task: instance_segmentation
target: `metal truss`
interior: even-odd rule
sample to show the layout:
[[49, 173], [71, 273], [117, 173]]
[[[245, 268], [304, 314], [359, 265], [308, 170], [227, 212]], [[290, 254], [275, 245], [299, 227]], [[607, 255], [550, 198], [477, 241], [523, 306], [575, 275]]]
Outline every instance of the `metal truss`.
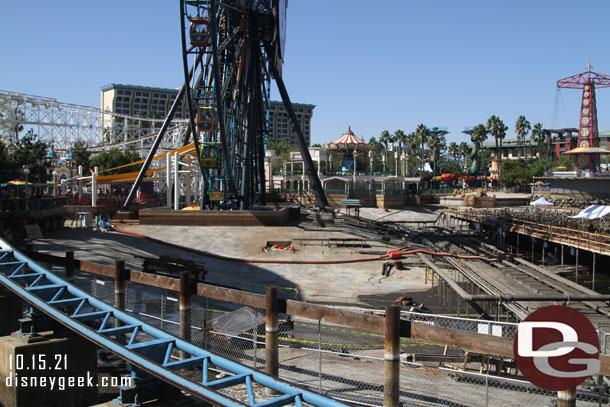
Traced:
[[[7, 143], [16, 141], [15, 127], [22, 124], [26, 129], [31, 128], [37, 133], [40, 140], [48, 144], [54, 144], [55, 150], [66, 150], [77, 141], [82, 141], [92, 148], [103, 149], [113, 147], [123, 147], [135, 145], [139, 148], [146, 148], [148, 138], [155, 136], [165, 119], [156, 119], [126, 116], [117, 114], [92, 107], [63, 103], [54, 99], [0, 90], [0, 138]], [[161, 148], [173, 149], [181, 146], [183, 136], [188, 124], [188, 120], [173, 120], [172, 125], [173, 131], [168, 132], [165, 143]]]
[[[308, 391], [205, 350], [151, 326], [89, 295], [58, 277], [0, 240], [0, 245], [6, 248], [0, 251], [0, 283], [47, 316], [97, 345], [119, 356], [137, 368], [163, 381], [217, 406], [238, 407], [242, 406], [263, 407], [278, 407], [291, 404], [301, 407], [306, 403], [314, 406], [329, 407], [346, 407], [341, 403], [313, 392]], [[277, 394], [268, 399], [257, 401], [254, 391], [255, 383], [274, 390]], [[244, 389], [244, 395], [238, 400], [223, 394], [220, 390], [237, 385]], [[211, 367], [226, 372], [226, 376], [220, 378], [212, 377]]]

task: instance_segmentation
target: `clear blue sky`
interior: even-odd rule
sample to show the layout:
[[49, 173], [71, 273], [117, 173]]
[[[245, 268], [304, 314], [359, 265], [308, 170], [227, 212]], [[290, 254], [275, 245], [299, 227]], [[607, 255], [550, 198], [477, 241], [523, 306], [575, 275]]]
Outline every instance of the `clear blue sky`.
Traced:
[[[367, 139], [385, 129], [412, 132], [419, 123], [449, 128], [448, 141], [467, 140], [462, 128], [484, 122], [495, 113], [509, 126], [509, 137], [513, 137], [514, 121], [522, 114], [532, 123], [541, 122], [546, 127], [577, 127], [581, 91], [564, 89], [556, 104], [556, 80], [584, 71], [589, 58], [595, 72], [610, 74], [610, 54], [608, 50], [610, 4], [607, 0], [555, 1], [488, 1], [434, 1], [290, 0], [287, 13], [287, 51], [283, 77], [293, 101], [316, 104], [312, 124], [312, 143], [336, 140], [350, 124], [356, 135]], [[179, 5], [177, 0], [31, 1], [1, 1], [0, 48], [0, 89], [56, 98], [60, 101], [99, 107], [101, 86], [112, 82], [165, 87], [180, 87], [182, 80], [179, 26]], [[598, 115], [600, 131], [610, 130], [610, 89], [599, 89], [598, 94]], [[279, 97], [273, 86], [275, 100]]]

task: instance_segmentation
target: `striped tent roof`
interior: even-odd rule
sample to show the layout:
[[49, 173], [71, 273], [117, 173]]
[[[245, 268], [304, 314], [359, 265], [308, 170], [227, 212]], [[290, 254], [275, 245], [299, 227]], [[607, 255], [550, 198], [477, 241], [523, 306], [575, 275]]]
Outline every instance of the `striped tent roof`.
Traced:
[[348, 127], [348, 131], [343, 134], [340, 138], [333, 142], [324, 145], [325, 148], [331, 150], [335, 151], [339, 154], [350, 155], [354, 153], [354, 151], [358, 154], [370, 151], [375, 147], [366, 143], [355, 136], [350, 127]]
[[563, 153], [568, 155], [573, 154], [610, 154], [610, 151], [604, 149], [599, 147], [578, 147], [571, 150], [567, 151]]
[[336, 144], [342, 143], [349, 144], [355, 144], [362, 143], [364, 142], [354, 135], [354, 134], [351, 130], [351, 126], [348, 126], [348, 131], [343, 134], [340, 138], [333, 142]]

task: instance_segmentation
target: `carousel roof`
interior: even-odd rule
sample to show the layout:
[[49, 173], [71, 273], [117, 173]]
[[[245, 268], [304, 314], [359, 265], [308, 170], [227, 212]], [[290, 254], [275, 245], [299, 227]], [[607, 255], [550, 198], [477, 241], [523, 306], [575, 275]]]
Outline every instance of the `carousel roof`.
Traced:
[[355, 150], [357, 154], [369, 151], [375, 148], [374, 146], [366, 143], [355, 136], [355, 134], [351, 131], [351, 127], [348, 126], [348, 131], [343, 134], [340, 138], [333, 142], [325, 144], [324, 146], [326, 149], [333, 150], [341, 154], [353, 154]]

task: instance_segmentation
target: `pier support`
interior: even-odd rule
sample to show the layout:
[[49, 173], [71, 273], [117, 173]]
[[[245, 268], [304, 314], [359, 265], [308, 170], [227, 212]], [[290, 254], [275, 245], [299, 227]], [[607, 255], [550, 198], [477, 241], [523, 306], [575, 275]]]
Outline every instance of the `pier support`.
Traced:
[[384, 370], [384, 407], [399, 407], [399, 382], [400, 362], [399, 358], [400, 350], [400, 308], [395, 306], [386, 307], [385, 324]]
[[[180, 322], [180, 337], [187, 341], [191, 341], [192, 310], [191, 297], [193, 292], [193, 288], [190, 271], [182, 271], [180, 275], [179, 314]], [[184, 359], [186, 356], [182, 353], [180, 358]]]
[[[278, 287], [266, 287], [266, 302], [265, 317], [266, 321], [265, 328], [265, 338], [266, 342], [265, 349], [265, 373], [274, 376], [278, 376], [279, 355], [278, 350], [278, 336], [279, 332], [278, 319]], [[266, 388], [266, 395], [272, 395], [276, 394], [272, 389]]]
[[571, 389], [557, 392], [557, 407], [576, 407], [576, 387]]

